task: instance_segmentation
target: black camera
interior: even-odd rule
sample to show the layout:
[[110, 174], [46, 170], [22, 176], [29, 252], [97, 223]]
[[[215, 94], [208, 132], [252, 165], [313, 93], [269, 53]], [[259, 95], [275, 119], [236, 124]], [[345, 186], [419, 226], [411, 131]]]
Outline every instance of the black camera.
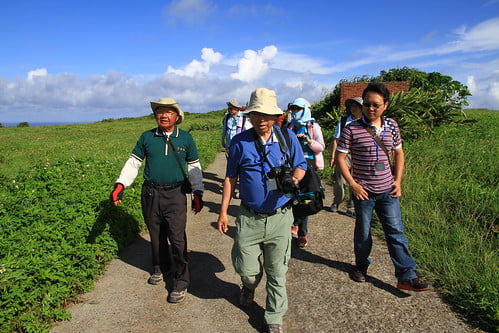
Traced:
[[269, 179], [276, 178], [278, 188], [288, 197], [291, 198], [297, 196], [299, 193], [299, 189], [298, 185], [294, 183], [292, 175], [293, 173], [291, 168], [287, 166], [280, 166], [276, 167], [273, 167], [268, 174]]

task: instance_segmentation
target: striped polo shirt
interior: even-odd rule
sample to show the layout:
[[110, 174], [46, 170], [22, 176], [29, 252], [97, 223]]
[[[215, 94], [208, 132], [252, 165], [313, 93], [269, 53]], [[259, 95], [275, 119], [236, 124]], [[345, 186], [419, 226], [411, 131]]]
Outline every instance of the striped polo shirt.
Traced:
[[[381, 147], [379, 147], [370, 133], [360, 125], [358, 121], [353, 121], [344, 128], [339, 139], [337, 150], [343, 153], [350, 153], [352, 157], [352, 175], [355, 181], [359, 184], [366, 190], [373, 193], [383, 193], [390, 190], [393, 185], [393, 178], [390, 168], [389, 160]], [[382, 140], [389, 152], [401, 148], [402, 144], [398, 125], [392, 118], [382, 117], [382, 125], [380, 129], [370, 125], [374, 129]], [[375, 163], [384, 163], [384, 170], [375, 170], [375, 164]], [[368, 120], [363, 117], [361, 119], [367, 124], [369, 124]]]

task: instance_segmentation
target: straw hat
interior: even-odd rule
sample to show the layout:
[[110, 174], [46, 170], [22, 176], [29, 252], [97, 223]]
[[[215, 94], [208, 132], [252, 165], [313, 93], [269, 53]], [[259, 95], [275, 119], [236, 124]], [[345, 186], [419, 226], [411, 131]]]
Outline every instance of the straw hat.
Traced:
[[277, 100], [276, 93], [272, 90], [264, 88], [258, 88], [252, 92], [251, 95], [248, 107], [246, 109], [246, 113], [256, 112], [269, 115], [282, 115], [283, 111], [277, 106]]
[[161, 98], [156, 102], [150, 102], [151, 107], [154, 113], [157, 108], [162, 106], [167, 107], [173, 108], [178, 113], [179, 117], [178, 121], [177, 119], [177, 124], [179, 124], [183, 121], [184, 117], [184, 113], [183, 112], [180, 108], [178, 102], [176, 102], [174, 98], [168, 97], [163, 97], [165, 98]]

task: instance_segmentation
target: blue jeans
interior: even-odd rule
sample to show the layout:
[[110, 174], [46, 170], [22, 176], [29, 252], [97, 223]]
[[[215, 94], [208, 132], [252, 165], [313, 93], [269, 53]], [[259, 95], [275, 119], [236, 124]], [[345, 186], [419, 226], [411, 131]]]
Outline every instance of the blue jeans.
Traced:
[[385, 235], [390, 256], [395, 268], [395, 275], [399, 281], [409, 280], [417, 277], [416, 272], [416, 264], [412, 256], [409, 251], [408, 242], [404, 234], [404, 226], [402, 221], [399, 198], [392, 198], [388, 191], [384, 193], [377, 194], [369, 192], [369, 199], [365, 200], [359, 200], [354, 195], [354, 203], [356, 216], [356, 220], [354, 234], [354, 245], [355, 259], [357, 267], [361, 269], [366, 269], [371, 262], [369, 257], [372, 247], [371, 224], [373, 210], [375, 210], [382, 225]]

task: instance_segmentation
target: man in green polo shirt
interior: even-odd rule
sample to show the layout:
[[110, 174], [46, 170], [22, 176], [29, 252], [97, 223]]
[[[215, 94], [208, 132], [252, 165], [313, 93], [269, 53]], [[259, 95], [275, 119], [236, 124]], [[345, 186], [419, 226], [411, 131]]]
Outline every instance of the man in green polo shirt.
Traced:
[[168, 241], [171, 245], [171, 249], [175, 271], [172, 287], [167, 299], [171, 303], [178, 303], [184, 300], [190, 281], [187, 253], [186, 226], [187, 200], [186, 193], [193, 192], [192, 209], [197, 214], [203, 207], [202, 195], [204, 190], [202, 180], [202, 171], [195, 142], [189, 133], [180, 129], [176, 125], [182, 122], [184, 115], [177, 102], [172, 98], [162, 98], [157, 102], [150, 102], [158, 127], [142, 133], [128, 160], [125, 164], [111, 194], [111, 201], [116, 205], [121, 203], [123, 190], [133, 183], [144, 160], [145, 164], [143, 175], [144, 179], [141, 196], [143, 216], [151, 238], [153, 273], [148, 279], [148, 283], [155, 285], [163, 281], [163, 273], [169, 269], [170, 259]]

